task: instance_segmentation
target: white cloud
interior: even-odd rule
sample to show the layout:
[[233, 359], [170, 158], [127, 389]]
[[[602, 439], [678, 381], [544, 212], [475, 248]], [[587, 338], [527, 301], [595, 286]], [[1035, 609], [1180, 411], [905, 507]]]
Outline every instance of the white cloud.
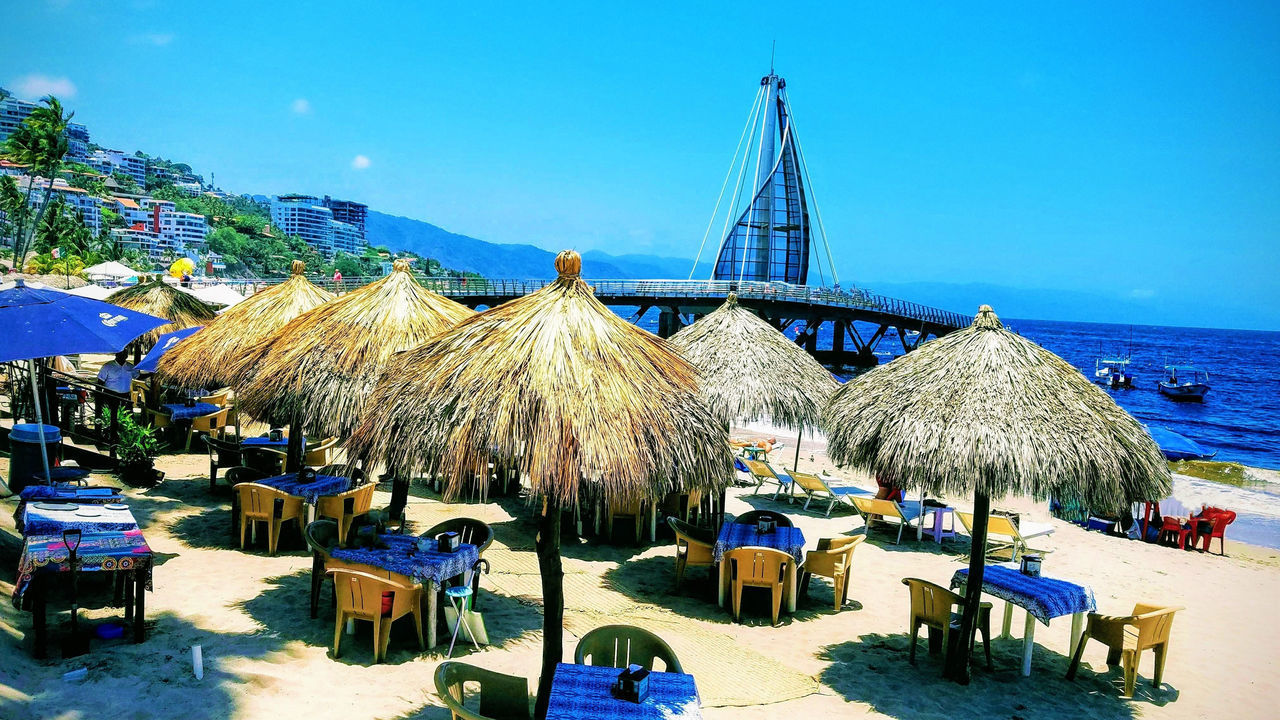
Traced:
[[37, 100], [48, 95], [52, 95], [64, 100], [75, 96], [77, 89], [70, 79], [65, 77], [54, 77], [36, 73], [19, 78], [13, 83], [16, 89], [16, 94], [24, 99]]
[[351, 162], [351, 168], [358, 170], [364, 170], [371, 166], [371, 160], [366, 155], [356, 155]]
[[298, 98], [291, 102], [291, 110], [296, 114], [309, 114], [311, 111], [311, 106], [308, 100], [304, 98]]

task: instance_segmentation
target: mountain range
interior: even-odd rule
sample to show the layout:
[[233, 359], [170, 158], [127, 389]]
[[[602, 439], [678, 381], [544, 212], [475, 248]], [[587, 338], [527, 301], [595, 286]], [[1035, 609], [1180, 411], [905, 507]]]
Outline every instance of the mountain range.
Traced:
[[[915, 282], [877, 282], [869, 278], [856, 285], [881, 294], [968, 314], [974, 313], [981, 304], [991, 304], [1002, 317], [1012, 318], [1150, 325], [1224, 327], [1224, 321], [1239, 328], [1264, 329], [1280, 327], [1280, 311], [1261, 312], [1256, 308], [1239, 308], [1224, 300], [1188, 296], [1176, 298], [1138, 297], [1121, 294], [1042, 288], [1021, 288], [981, 283]], [[441, 261], [448, 268], [474, 272], [493, 278], [524, 279], [554, 279], [554, 253], [532, 245], [492, 243], [449, 231], [423, 221], [371, 211], [366, 220], [366, 234], [371, 245], [384, 246], [393, 251], [409, 251]], [[682, 279], [689, 278], [692, 259], [643, 254], [613, 255], [595, 249], [583, 253], [583, 276], [592, 279]], [[703, 262], [694, 277], [703, 278], [709, 276], [709, 263]]]

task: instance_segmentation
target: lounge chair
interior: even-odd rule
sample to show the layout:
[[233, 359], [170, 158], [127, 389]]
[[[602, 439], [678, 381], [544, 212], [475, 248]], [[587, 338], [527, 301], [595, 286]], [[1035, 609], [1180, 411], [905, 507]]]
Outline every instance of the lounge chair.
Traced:
[[805, 594], [811, 578], [814, 574], [832, 579], [834, 598], [834, 608], [837, 613], [841, 610], [847, 598], [851, 569], [852, 558], [855, 548], [867, 539], [865, 535], [819, 540], [818, 549], [807, 553], [801, 571], [799, 594]]
[[[935, 649], [934, 632], [941, 632], [941, 646], [945, 653], [954, 631], [960, 631], [960, 615], [950, 610], [955, 606], [963, 607], [965, 599], [960, 595], [933, 583], [916, 578], [903, 578], [901, 582], [909, 587], [911, 602], [911, 633], [909, 661], [914, 666], [919, 627], [923, 625], [929, 628], [931, 653]], [[977, 620], [977, 628], [982, 636], [988, 671], [992, 668], [990, 641], [990, 613], [993, 606], [991, 602], [981, 602]]]
[[766, 482], [778, 484], [778, 488], [774, 494], [774, 500], [786, 488], [789, 494], [792, 483], [790, 476], [785, 473], [777, 473], [767, 462], [745, 459], [741, 461], [748, 467], [748, 473], [756, 484], [755, 489], [752, 494], [757, 494]]
[[[1027, 540], [1046, 536], [1056, 531], [1052, 525], [1023, 520], [1016, 526], [1007, 516], [991, 514], [988, 519], [986, 555], [1003, 554], [1003, 550], [1011, 550], [1011, 561], [1017, 561], [1020, 555], [1029, 552], [1048, 554], [1051, 550], [1039, 550], [1029, 547]], [[974, 518], [972, 513], [956, 511], [955, 513], [972, 539]]]
[[1158, 688], [1161, 684], [1173, 616], [1182, 607], [1165, 607], [1138, 603], [1130, 616], [1118, 617], [1089, 613], [1087, 626], [1079, 641], [1066, 675], [1067, 680], [1074, 680], [1081, 660], [1086, 642], [1091, 638], [1098, 640], [1108, 646], [1107, 666], [1122, 664], [1124, 677], [1124, 697], [1129, 698], [1133, 697], [1141, 651], [1152, 649], [1155, 653], [1155, 665], [1153, 685]]
[[786, 589], [789, 565], [795, 562], [794, 558], [786, 552], [770, 548], [746, 546], [728, 551], [721, 561], [729, 563], [729, 576], [732, 588], [732, 606], [734, 621], [740, 620], [741, 596], [745, 586], [770, 588], [772, 595], [772, 625], [777, 626], [782, 600]]
[[833, 488], [819, 475], [795, 471], [790, 474], [794, 481], [806, 495], [805, 511], [815, 498], [822, 499], [829, 499], [829, 504], [825, 516], [829, 517], [832, 510], [837, 503], [848, 502], [852, 508], [851, 497], [863, 497], [874, 498], [874, 492], [855, 487], [839, 487]]
[[894, 544], [900, 544], [903, 530], [913, 523], [919, 524], [922, 513], [920, 503], [916, 501], [905, 501], [901, 502], [871, 497], [853, 496], [849, 498], [857, 510], [862, 516], [869, 532], [874, 522], [879, 522], [892, 525], [887, 519], [896, 519], [898, 527], [898, 533]]
[[607, 625], [592, 630], [582, 637], [575, 650], [575, 664], [621, 668], [634, 664], [639, 665], [650, 671], [655, 670], [654, 660], [660, 660], [663, 665], [662, 671], [670, 673], [683, 673], [682, 667], [670, 646], [658, 636], [641, 628], [624, 625]]
[[[333, 575], [337, 600], [333, 649], [333, 658], [339, 657], [340, 641], [347, 619], [367, 620], [373, 622], [374, 662], [379, 662], [385, 658], [392, 623], [407, 614], [413, 615], [420, 650], [426, 650], [422, 629], [421, 599], [422, 587], [415, 584], [402, 584], [397, 581], [346, 568], [339, 569], [335, 568], [328, 572]], [[384, 596], [387, 592], [391, 594], [391, 608], [384, 613]]]
[[697, 527], [674, 517], [668, 517], [667, 521], [676, 538], [676, 590], [680, 588], [686, 569], [690, 567], [714, 567], [714, 545], [716, 540], [714, 531]]
[[[440, 664], [435, 673], [436, 691], [452, 714], [452, 720], [531, 720], [533, 716], [531, 711], [528, 680], [523, 677], [506, 675], [455, 661], [447, 661]], [[464, 707], [465, 687], [469, 682], [479, 686], [479, 712]]]

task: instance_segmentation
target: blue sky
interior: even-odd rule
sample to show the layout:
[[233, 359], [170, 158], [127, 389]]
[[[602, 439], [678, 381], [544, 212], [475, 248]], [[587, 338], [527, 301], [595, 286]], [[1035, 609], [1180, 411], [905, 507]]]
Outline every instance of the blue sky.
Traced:
[[1155, 303], [1216, 304], [1243, 316], [1223, 322], [1257, 326], [1249, 307], [1269, 307], [1263, 327], [1280, 323], [1280, 6], [1275, 3], [894, 3], [822, 5], [647, 3], [629, 10], [611, 2], [547, 9], [524, 5], [470, 9], [457, 4], [371, 3], [357, 11], [342, 4], [122, 2], [30, 2], [7, 6], [0, 29], [0, 84], [23, 95], [57, 89], [100, 143], [184, 160], [232, 191], [329, 193], [492, 241], [690, 256], [696, 251], [774, 39], [842, 280], [887, 282], [967, 282], [1086, 292]]

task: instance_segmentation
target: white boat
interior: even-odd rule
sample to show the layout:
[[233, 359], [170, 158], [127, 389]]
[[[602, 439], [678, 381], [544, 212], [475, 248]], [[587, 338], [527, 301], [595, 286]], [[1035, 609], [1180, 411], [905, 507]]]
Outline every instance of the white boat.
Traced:
[[1184, 366], [1168, 365], [1166, 369], [1166, 379], [1159, 382], [1158, 388], [1161, 393], [1175, 401], [1184, 401], [1199, 402], [1203, 400], [1209, 389], [1207, 372], [1188, 365]]
[[1133, 377], [1128, 368], [1131, 361], [1130, 357], [1122, 358], [1097, 358], [1095, 365], [1095, 380], [1113, 389], [1124, 389], [1131, 388], [1133, 383]]

